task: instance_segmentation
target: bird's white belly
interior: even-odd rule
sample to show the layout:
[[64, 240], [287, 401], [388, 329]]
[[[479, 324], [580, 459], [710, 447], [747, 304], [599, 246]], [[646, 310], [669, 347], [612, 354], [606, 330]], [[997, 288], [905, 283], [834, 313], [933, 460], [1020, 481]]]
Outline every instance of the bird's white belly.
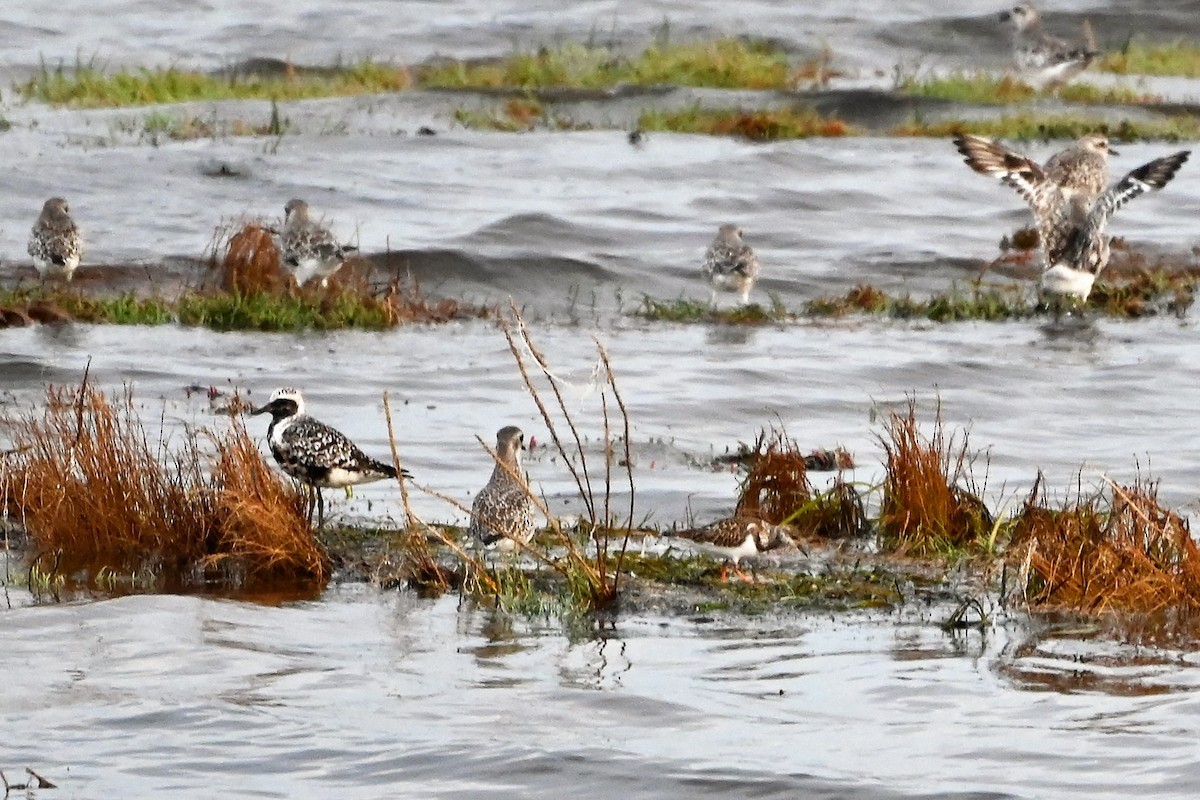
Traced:
[[33, 261], [35, 268], [41, 277], [63, 275], [70, 277], [73, 272], [77, 267], [80, 261], [79, 256], [72, 256], [65, 259], [65, 264], [60, 265], [48, 259], [34, 258]]
[[757, 553], [758, 549], [752, 536], [748, 536], [741, 544], [735, 548], [722, 547], [711, 543], [694, 541], [686, 539], [682, 540], [694, 549], [708, 554], [718, 558], [725, 558], [737, 564], [740, 559]]
[[366, 472], [350, 471], [340, 468], [332, 468], [319, 485], [325, 488], [340, 488], [385, 479], [384, 475], [373, 472]]
[[1089, 272], [1075, 269], [1060, 264], [1052, 267], [1043, 273], [1041, 279], [1041, 287], [1044, 292], [1065, 296], [1074, 296], [1085, 301], [1091, 290], [1095, 280], [1095, 275]]

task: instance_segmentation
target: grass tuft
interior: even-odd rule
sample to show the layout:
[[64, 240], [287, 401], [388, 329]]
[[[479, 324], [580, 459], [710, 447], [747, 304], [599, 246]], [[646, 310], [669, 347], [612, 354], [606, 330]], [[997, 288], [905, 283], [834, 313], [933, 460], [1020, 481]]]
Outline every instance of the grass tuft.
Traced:
[[48, 387], [44, 409], [19, 419], [14, 434], [14, 449], [3, 473], [8, 515], [21, 523], [43, 553], [55, 553], [54, 564], [67, 573], [82, 569], [97, 575], [104, 568], [121, 572], [151, 571], [169, 585], [198, 587], [215, 578], [243, 582], [281, 580], [324, 583], [329, 573], [328, 557], [308, 530], [300, 493], [269, 468], [240, 423], [221, 435], [204, 430], [190, 432], [176, 447], [161, 439], [153, 443], [138, 415], [137, 406], [130, 391], [111, 398], [85, 382], [77, 388]]
[[1108, 504], [1100, 493], [1057, 510], [1046, 507], [1041, 497], [1042, 480], [1040, 475], [1013, 526], [1011, 551], [1023, 560], [1026, 596], [1033, 605], [1061, 607], [1092, 614], [1110, 611], [1151, 612], [1167, 608], [1200, 609], [1200, 549], [1192, 538], [1185, 520], [1157, 502], [1157, 482], [1139, 480], [1128, 487], [1108, 481], [1112, 500]]
[[719, 323], [739, 325], [759, 325], [793, 321], [795, 316], [784, 308], [778, 298], [773, 298], [771, 307], [767, 308], [755, 303], [744, 306], [722, 309], [714, 307], [706, 302], [682, 298], [672, 301], [663, 301], [645, 296], [640, 307], [632, 312], [634, 316], [656, 321], [687, 323]]
[[932, 436], [923, 436], [916, 421], [916, 401], [910, 399], [906, 415], [891, 413], [879, 438], [886, 454], [885, 472], [878, 526], [880, 544], [886, 550], [920, 556], [944, 555], [962, 550], [986, 539], [994, 524], [991, 514], [977, 494], [959, 485], [964, 480], [969, 480], [968, 437], [964, 432], [961, 444], [946, 440], [939, 405], [934, 419]]
[[742, 137], [752, 141], [765, 141], [817, 137], [839, 137], [857, 135], [861, 132], [841, 119], [825, 117], [811, 109], [723, 110], [706, 109], [697, 105], [682, 111], [668, 112], [651, 109], [643, 112], [639, 119], [638, 126], [640, 130]]
[[1200, 45], [1194, 40], [1180, 39], [1164, 44], [1150, 44], [1135, 39], [1130, 40], [1121, 51], [1104, 54], [1094, 66], [1097, 70], [1122, 74], [1161, 76], [1200, 77]]
[[904, 136], [947, 138], [959, 134], [968, 133], [1020, 141], [1045, 141], [1053, 139], [1076, 139], [1087, 133], [1100, 132], [1117, 141], [1137, 142], [1148, 141], [1188, 141], [1200, 138], [1200, 117], [1184, 113], [1137, 121], [1126, 118], [1114, 124], [1110, 119], [1076, 115], [1060, 115], [1046, 116], [1024, 113], [991, 119], [949, 120], [930, 123], [916, 119], [892, 129], [891, 136]]
[[956, 72], [949, 75], [922, 80], [910, 79], [901, 84], [900, 91], [912, 95], [965, 103], [1006, 105], [1047, 97], [1057, 97], [1064, 101], [1089, 104], [1134, 104], [1156, 102], [1162, 98], [1137, 91], [1130, 87], [1099, 87], [1084, 83], [1068, 85], [1055, 90], [1041, 91], [1009, 75], [999, 76], [985, 72]]
[[832, 72], [826, 60], [792, 70], [786, 54], [775, 45], [758, 40], [723, 38], [710, 41], [685, 44], [656, 43], [635, 57], [626, 57], [611, 49], [572, 43], [512, 55], [506, 58], [482, 62], [453, 61], [424, 68], [418, 72], [418, 83], [429, 88], [518, 88], [530, 90], [549, 88], [570, 88], [593, 89], [620, 85], [670, 85], [760, 89], [784, 89], [792, 87], [799, 80], [825, 79]]
[[332, 96], [402, 91], [412, 85], [409, 73], [406, 69], [367, 60], [348, 67], [308, 69], [285, 63], [277, 74], [247, 71], [224, 74], [191, 71], [173, 67], [159, 70], [141, 69], [106, 73], [92, 63], [77, 62], [72, 69], [62, 63], [52, 68], [43, 63], [38, 73], [17, 89], [25, 98], [52, 104], [84, 108], [113, 107], [234, 99], [268, 99], [280, 101]]

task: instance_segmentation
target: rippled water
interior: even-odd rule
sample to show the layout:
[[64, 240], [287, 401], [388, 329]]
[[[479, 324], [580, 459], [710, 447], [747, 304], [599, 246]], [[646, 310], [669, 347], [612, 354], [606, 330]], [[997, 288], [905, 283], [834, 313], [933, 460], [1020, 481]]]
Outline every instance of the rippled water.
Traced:
[[[1065, 329], [1038, 322], [935, 325], [849, 320], [749, 329], [651, 324], [623, 316], [642, 296], [703, 298], [696, 265], [718, 222], [739, 222], [765, 265], [759, 299], [775, 293], [788, 307], [865, 282], [920, 295], [974, 276], [1025, 214], [1013, 193], [967, 171], [947, 141], [863, 139], [762, 144], [659, 134], [633, 149], [620, 132], [504, 135], [464, 131], [449, 122], [463, 96], [435, 92], [286, 104], [294, 132], [278, 141], [229, 139], [151, 144], [140, 132], [146, 109], [80, 112], [21, 105], [5, 92], [7, 191], [0, 194], [0, 282], [27, 280], [24, 239], [44, 197], [65, 194], [89, 241], [81, 283], [151, 281], [165, 292], [202, 276], [198, 260], [219, 224], [244, 215], [277, 215], [287, 198], [301, 195], [383, 267], [410, 269], [428, 293], [522, 305], [587, 437], [601, 436], [599, 397], [590, 387], [595, 334], [606, 344], [631, 416], [638, 517], [662, 524], [728, 512], [736, 476], [707, 466], [711, 457], [777, 423], [807, 447], [846, 446], [857, 458], [856, 481], [880, 475], [879, 416], [915, 397], [923, 420], [939, 401], [949, 431], [968, 432], [993, 507], [1015, 504], [1041, 468], [1052, 491], [1151, 470], [1167, 503], [1193, 513], [1199, 481], [1193, 389], [1200, 381], [1196, 318], [1095, 322]], [[42, 606], [15, 586], [16, 556], [4, 567], [7, 612], [0, 612], [0, 766], [13, 781], [27, 765], [59, 784], [61, 797], [434, 796], [1078, 797], [1189, 796], [1199, 776], [1196, 654], [1115, 646], [1084, 630], [1053, 635], [1014, 622], [981, 636], [941, 634], [938, 610], [905, 609], [895, 615], [688, 619], [626, 613], [603, 636], [501, 620], [474, 609], [356, 586], [335, 587], [318, 599], [225, 600], [164, 596]], [[969, 57], [1000, 64], [1006, 44], [988, 25], [995, 3], [972, 2], [937, 11], [927, 3], [779, 4], [445, 3], [124, 3], [123, 8], [67, 1], [10, 9], [0, 27], [0, 68], [18, 76], [47, 61], [97, 54], [109, 63], [217, 66], [264, 55], [315, 64], [370, 55], [410, 63], [434, 54], [497, 55], [520, 43], [590, 35], [637, 46], [665, 16], [676, 33], [771, 33], [800, 54], [829, 41], [863, 80], [917, 55], [949, 67]], [[543, 442], [547, 435], [498, 330], [483, 321], [425, 328], [294, 336], [86, 326], [0, 330], [0, 416], [9, 417], [39, 401], [46, 383], [77, 382], [90, 358], [92, 380], [110, 388], [132, 382], [150, 420], [165, 410], [169, 434], [188, 423], [221, 424], [187, 385], [237, 387], [259, 401], [278, 384], [300, 384], [313, 410], [377, 454], [387, 452], [381, 394], [391, 393], [402, 457], [421, 482], [467, 502], [492, 468], [473, 438], [514, 422]], [[1167, 190], [1130, 204], [1113, 227], [1141, 250], [1187, 254], [1196, 243], [1200, 187], [1190, 164]], [[1069, 27], [1086, 15], [1110, 42], [1128, 31], [1196, 30], [1195, 2], [1099, 6], [1063, 2], [1052, 19]], [[374, 484], [332, 506], [354, 520], [400, 518], [391, 488]], [[560, 466], [538, 448], [529, 470], [559, 510], [571, 511], [573, 488]], [[266, 103], [190, 105], [189, 112], [265, 121]], [[1115, 169], [1128, 169], [1176, 145], [1124, 145]], [[462, 519], [441, 501], [417, 493], [416, 510], [432, 520]], [[621, 120], [652, 97], [592, 106]]]

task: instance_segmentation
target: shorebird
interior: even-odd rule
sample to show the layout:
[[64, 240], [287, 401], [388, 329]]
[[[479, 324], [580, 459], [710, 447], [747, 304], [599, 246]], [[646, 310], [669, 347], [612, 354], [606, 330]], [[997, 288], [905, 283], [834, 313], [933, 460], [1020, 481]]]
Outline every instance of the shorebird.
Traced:
[[1083, 71], [1099, 54], [1090, 27], [1085, 23], [1085, 42], [1073, 42], [1046, 34], [1041, 28], [1041, 16], [1037, 9], [1029, 4], [1019, 4], [999, 14], [1000, 21], [1008, 24], [1012, 28], [1013, 50], [1013, 63], [1022, 76], [1038, 87], [1061, 85]]
[[1059, 297], [1076, 297], [1081, 301], [1086, 299], [1096, 278], [1108, 263], [1110, 256], [1110, 238], [1107, 234], [1107, 224], [1113, 213], [1129, 201], [1152, 189], [1160, 189], [1168, 183], [1189, 157], [1191, 151], [1182, 151], [1156, 159], [1133, 170], [1102, 194], [1093, 205], [1083, 225], [1074, 229], [1066, 244], [1065, 253], [1042, 274], [1041, 287], [1044, 292]]
[[784, 528], [753, 517], [728, 517], [702, 527], [678, 531], [664, 532], [664, 536], [682, 539], [693, 549], [725, 560], [722, 569], [721, 580], [726, 583], [730, 564], [738, 577], [747, 582], [752, 582], [752, 578], [740, 570], [739, 563], [741, 558], [757, 554], [781, 545], [794, 544]]
[[62, 275], [69, 282], [81, 259], [83, 242], [79, 229], [70, 216], [67, 201], [60, 197], [53, 197], [45, 201], [43, 208], [31, 231], [27, 249], [40, 276], [44, 279], [51, 276]]
[[497, 460], [489, 480], [476, 496], [472, 505], [470, 521], [470, 532], [483, 546], [506, 550], [514, 549], [518, 543], [524, 544], [529, 542], [534, 532], [534, 506], [521, 469], [521, 455], [525, 448], [523, 432], [516, 426], [507, 426], [498, 430], [496, 449]]
[[[397, 472], [392, 465], [370, 458], [342, 433], [306, 414], [304, 401], [299, 389], [281, 387], [273, 392], [268, 403], [251, 411], [253, 415], [269, 413], [272, 419], [268, 429], [268, 442], [274, 457], [285, 473], [310, 487], [315, 495], [309, 498], [309, 519], [315, 502], [318, 513], [318, 528], [323, 525], [323, 505], [322, 488], [344, 488], [349, 497], [353, 485], [397, 477]], [[412, 478], [406, 469], [401, 477]]]
[[759, 276], [759, 263], [753, 249], [742, 240], [743, 232], [738, 226], [731, 224], [720, 225], [717, 235], [707, 250], [700, 272], [711, 288], [710, 304], [715, 305], [718, 290], [739, 293], [741, 305], [746, 305], [749, 300], [749, 295]]
[[964, 133], [953, 140], [966, 163], [979, 173], [996, 177], [1017, 191], [1025, 200], [1034, 215], [1044, 261], [1040, 286], [1042, 291], [1057, 298], [1086, 299], [1099, 272], [1107, 265], [1109, 254], [1107, 223], [1113, 213], [1128, 201], [1152, 189], [1163, 188], [1187, 160], [1191, 152], [1183, 151], [1145, 163], [1109, 187], [1108, 155], [1114, 154], [1105, 137], [1094, 133], [1083, 137], [1071, 148], [1053, 156], [1044, 167], [988, 138]]
[[343, 264], [348, 253], [356, 251], [357, 247], [340, 244], [327, 227], [311, 219], [307, 202], [300, 199], [291, 199], [285, 206], [285, 224], [280, 236], [282, 248], [281, 258], [282, 264], [295, 278], [300, 287], [311, 281], [319, 277], [322, 288], [328, 286], [328, 278], [338, 271]]

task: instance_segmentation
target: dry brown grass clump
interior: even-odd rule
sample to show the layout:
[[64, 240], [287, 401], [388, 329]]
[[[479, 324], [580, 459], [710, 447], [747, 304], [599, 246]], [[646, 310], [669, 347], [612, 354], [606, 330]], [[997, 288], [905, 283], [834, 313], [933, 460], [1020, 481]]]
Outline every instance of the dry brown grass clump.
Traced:
[[773, 524], [780, 524], [789, 519], [812, 499], [814, 492], [808, 480], [806, 459], [796, 442], [780, 430], [763, 431], [759, 433], [748, 460], [749, 470], [741, 489], [735, 515], [761, 518]]
[[[272, 293], [281, 291], [289, 285], [289, 276], [281, 270], [280, 254], [271, 230], [256, 223], [247, 223], [229, 237], [224, 257], [220, 261], [221, 286], [225, 291], [246, 294], [265, 292]], [[224, 235], [218, 231], [218, 240]]]
[[922, 556], [927, 556], [967, 547], [979, 541], [991, 531], [993, 520], [982, 500], [958, 484], [968, 478], [967, 436], [964, 432], [961, 445], [946, 440], [939, 409], [935, 417], [932, 438], [921, 435], [916, 419], [915, 401], [909, 401], [907, 415], [892, 412], [880, 440], [886, 454], [885, 475], [878, 527], [881, 545], [888, 550]]
[[283, 579], [328, 578], [330, 567], [329, 555], [314, 537], [308, 522], [304, 494], [295, 483], [285, 481], [267, 463], [239, 420], [235, 420], [231, 430], [222, 437], [215, 438], [217, 458], [210, 485], [215, 497], [215, 526], [218, 533], [217, 549], [206, 556], [205, 564], [221, 564], [231, 560], [240, 569], [256, 577]]
[[1031, 604], [1062, 607], [1089, 613], [1109, 611], [1151, 612], [1169, 608], [1200, 610], [1200, 550], [1190, 534], [1186, 520], [1158, 503], [1156, 482], [1139, 481], [1128, 487], [1109, 482], [1112, 495], [1111, 509], [1104, 511], [1104, 498], [1098, 495], [1061, 509], [1049, 509], [1039, 496], [1042, 482], [1040, 475], [1014, 526], [1011, 550], [1021, 557], [1028, 572], [1026, 583], [1027, 596]]
[[[225, 577], [256, 580], [281, 578], [323, 581], [328, 577], [328, 558], [308, 531], [300, 492], [269, 469], [240, 424], [221, 436], [205, 431], [190, 432], [175, 449], [162, 440], [151, 444], [129, 390], [112, 399], [85, 381], [79, 388], [48, 387], [45, 408], [19, 421], [14, 432], [14, 451], [3, 472], [3, 494], [9, 515], [24, 526], [43, 554], [51, 554], [68, 569], [149, 570], [174, 582], [203, 581], [206, 568], [220, 565]], [[214, 442], [217, 458], [211, 473], [205, 468], [212, 456], [201, 445]]]
[[759, 435], [752, 450], [739, 456], [749, 470], [742, 486], [734, 515], [759, 518], [774, 524], [789, 524], [803, 537], [843, 538], [861, 535], [867, 531], [868, 524], [862, 498], [858, 490], [839, 475], [830, 489], [823, 493], [817, 492], [808, 477], [808, 471], [818, 469], [844, 469], [854, 467], [850, 454], [840, 448], [830, 451], [815, 451], [805, 456], [796, 442], [780, 430], [763, 431]]

